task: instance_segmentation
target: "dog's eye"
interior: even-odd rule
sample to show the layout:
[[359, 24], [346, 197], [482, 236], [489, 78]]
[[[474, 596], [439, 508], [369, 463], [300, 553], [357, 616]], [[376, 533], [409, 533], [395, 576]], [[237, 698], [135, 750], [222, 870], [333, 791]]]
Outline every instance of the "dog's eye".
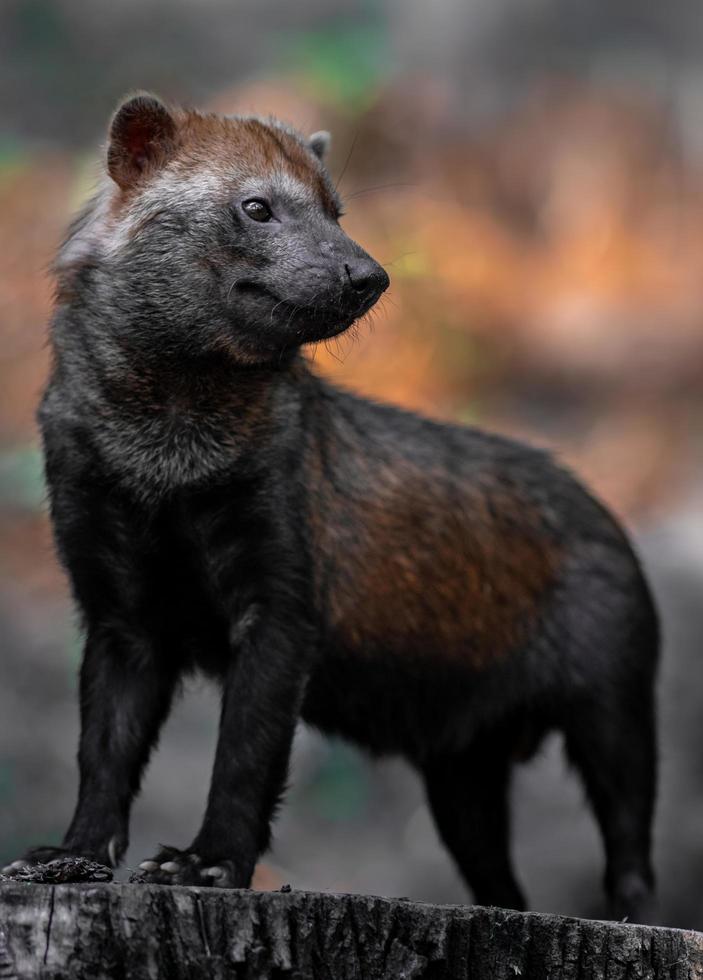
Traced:
[[242, 208], [247, 215], [253, 220], [260, 222], [268, 222], [272, 217], [272, 213], [267, 203], [263, 200], [254, 198], [243, 202]]

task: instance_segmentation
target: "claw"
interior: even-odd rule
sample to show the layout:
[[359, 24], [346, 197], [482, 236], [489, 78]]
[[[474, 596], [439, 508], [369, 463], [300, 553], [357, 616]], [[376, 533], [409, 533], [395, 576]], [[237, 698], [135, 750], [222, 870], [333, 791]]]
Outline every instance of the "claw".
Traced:
[[168, 861], [160, 865], [160, 869], [170, 874], [176, 874], [181, 870], [179, 864], [173, 861]]
[[157, 870], [159, 866], [157, 862], [152, 860], [144, 860], [139, 866], [140, 869], [149, 872]]
[[11, 874], [14, 872], [22, 869], [29, 866], [27, 861], [22, 860], [17, 860], [5, 866], [1, 869], [0, 873], [5, 874]]
[[225, 871], [222, 867], [215, 866], [205, 869], [201, 872], [203, 876], [210, 877], [217, 879], [225, 876]]

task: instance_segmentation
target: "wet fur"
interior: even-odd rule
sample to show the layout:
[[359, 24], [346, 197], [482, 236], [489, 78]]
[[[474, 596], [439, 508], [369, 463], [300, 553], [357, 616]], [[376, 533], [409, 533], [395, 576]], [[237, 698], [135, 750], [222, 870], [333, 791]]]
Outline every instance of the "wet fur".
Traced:
[[[512, 763], [529, 755], [547, 729], [559, 728], [584, 779], [603, 833], [613, 913], [641, 917], [653, 882], [649, 851], [655, 776], [654, 681], [658, 644], [656, 613], [638, 563], [624, 534], [600, 504], [543, 452], [472, 428], [441, 424], [340, 391], [314, 375], [298, 352], [308, 328], [287, 325], [268, 304], [259, 332], [248, 293], [233, 294], [224, 254], [231, 245], [238, 268], [261, 267], [282, 289], [329, 290], [324, 309], [350, 302], [322, 260], [308, 261], [314, 246], [297, 231], [289, 249], [247, 245], [255, 229], [225, 230], [225, 203], [234, 188], [269, 173], [282, 194], [302, 186], [332, 248], [364, 256], [357, 245], [337, 239], [334, 192], [313, 148], [279, 124], [175, 113], [173, 129], [160, 117], [154, 125], [167, 142], [149, 157], [121, 158], [141, 132], [116, 147], [121, 191], [107, 184], [73, 230], [59, 260], [59, 301], [52, 328], [54, 366], [40, 412], [56, 541], [85, 623], [86, 643], [81, 678], [80, 797], [63, 849], [103, 861], [118, 860], [127, 847], [129, 809], [181, 677], [197, 669], [216, 677], [224, 690], [220, 735], [204, 823], [188, 851], [163, 850], [143, 878], [202, 884], [211, 865], [222, 871], [219, 883], [248, 886], [256, 860], [269, 843], [271, 818], [285, 782], [291, 739], [299, 718], [375, 752], [404, 755], [423, 776], [438, 829], [479, 901], [521, 907], [525, 903], [509, 863], [507, 789]], [[46, 849], [30, 853], [31, 860], [60, 852]]]

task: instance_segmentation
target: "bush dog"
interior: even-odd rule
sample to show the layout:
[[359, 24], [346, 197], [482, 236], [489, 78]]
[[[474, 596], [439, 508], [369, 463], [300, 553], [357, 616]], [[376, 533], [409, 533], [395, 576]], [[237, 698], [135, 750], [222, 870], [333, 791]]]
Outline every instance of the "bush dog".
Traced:
[[115, 866], [127, 848], [129, 812], [146, 763], [182, 677], [197, 668], [216, 678], [222, 689], [221, 720], [210, 791], [201, 828], [185, 851], [166, 847], [140, 866], [139, 881], [245, 887], [270, 839], [270, 821], [283, 790], [294, 731], [299, 719], [378, 754], [401, 754], [420, 772], [439, 833], [478, 902], [521, 909], [526, 904], [510, 864], [507, 792], [511, 767], [553, 729], [563, 732], [567, 753], [582, 777], [603, 837], [612, 915], [641, 918], [653, 886], [649, 843], [655, 784], [654, 682], [658, 645], [657, 619], [647, 585], [625, 534], [597, 501], [546, 453], [473, 428], [443, 424], [339, 390], [313, 373], [300, 349], [344, 332], [373, 306], [390, 283], [385, 271], [339, 226], [340, 203], [324, 164], [327, 133], [306, 138], [275, 120], [219, 116], [168, 107], [149, 94], [123, 102], [111, 122], [102, 186], [69, 231], [56, 265], [58, 292], [51, 332], [53, 367], [39, 412], [55, 537], [84, 623], [78, 804], [62, 846], [34, 848], [25, 863], [75, 854]]

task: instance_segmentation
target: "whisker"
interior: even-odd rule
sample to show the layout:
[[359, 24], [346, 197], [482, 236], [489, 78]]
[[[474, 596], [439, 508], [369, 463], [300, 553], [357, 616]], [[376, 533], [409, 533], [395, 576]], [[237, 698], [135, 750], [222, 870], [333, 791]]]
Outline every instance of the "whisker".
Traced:
[[285, 300], [279, 300], [273, 307], [270, 313], [270, 324], [273, 328], [273, 317], [275, 312], [277, 308], [285, 302]]
[[354, 134], [348, 154], [341, 172], [335, 184], [334, 189], [336, 193], [347, 169], [349, 163], [354, 150], [358, 135], [358, 130], [356, 130]]
[[392, 182], [389, 183], [378, 185], [368, 188], [361, 189], [350, 194], [345, 194], [344, 200], [347, 202], [364, 195], [386, 189], [401, 188], [407, 188], [416, 187], [419, 185], [409, 182]]
[[330, 341], [329, 339], [325, 339], [324, 344], [325, 348], [328, 354], [341, 364], [344, 363], [340, 359], [331, 349], [329, 345]]
[[419, 254], [417, 251], [409, 251], [398, 256], [393, 260], [386, 263], [380, 263], [383, 268], [388, 268], [396, 264], [405, 258]]
[[234, 279], [228, 290], [226, 297], [226, 304], [228, 304], [231, 297], [232, 292], [238, 283], [240, 279]]

